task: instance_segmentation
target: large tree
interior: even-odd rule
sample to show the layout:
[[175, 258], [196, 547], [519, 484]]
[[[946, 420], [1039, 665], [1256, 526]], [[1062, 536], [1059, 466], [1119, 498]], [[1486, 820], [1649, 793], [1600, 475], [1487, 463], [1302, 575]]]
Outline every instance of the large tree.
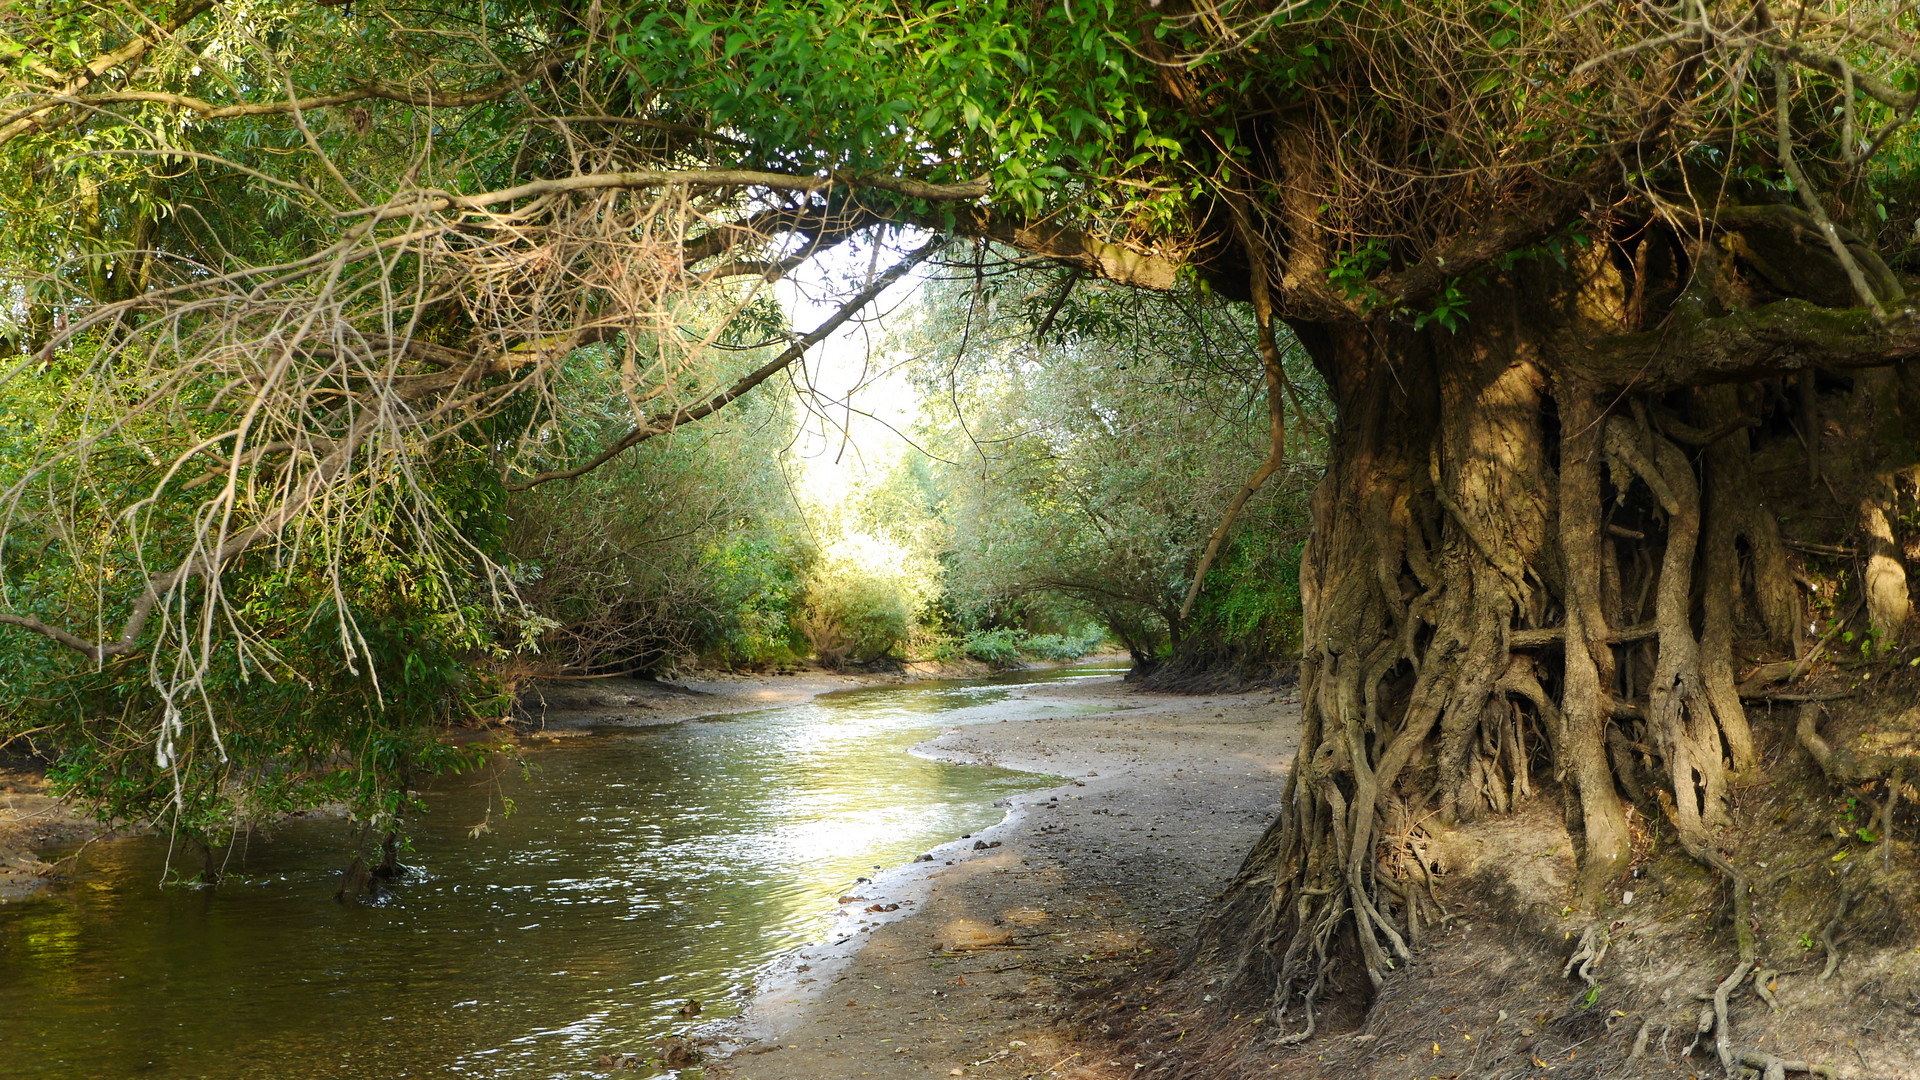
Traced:
[[[1897, 273], [1920, 202], [1907, 173], [1916, 104], [1914, 15], [1896, 2], [1597, 4], [1557, 0], [867, 3], [540, 3], [229, 7], [182, 1], [9, 24], [0, 136], [10, 174], [59, 189], [60, 243], [18, 245], [42, 273], [12, 278], [24, 339], [43, 357], [92, 331], [153, 371], [155, 393], [192, 380], [258, 412], [182, 458], [183, 476], [225, 478], [198, 545], [119, 599], [122, 629], [102, 641], [34, 615], [0, 615], [96, 657], [148, 647], [146, 620], [247, 547], [342, 510], [324, 496], [352, 477], [399, 475], [423, 446], [531, 393], [580, 346], [618, 341], [636, 426], [574, 463], [516, 472], [539, 437], [494, 442], [511, 485], [563, 479], [733, 399], [798, 354], [717, 379], [670, 329], [680, 296], [725, 280], [770, 280], [845, 237], [895, 224], [1001, 242], [1065, 268], [1147, 288], [1208, 288], [1253, 305], [1281, 443], [1281, 332], [1290, 326], [1324, 376], [1338, 414], [1304, 571], [1303, 737], [1282, 815], [1249, 858], [1208, 932], [1271, 990], [1277, 1020], [1305, 1035], [1336, 952], [1349, 948], [1375, 986], [1418, 939], [1417, 860], [1383, 852], [1432, 806], [1452, 820], [1507, 807], [1541, 766], [1561, 780], [1590, 898], [1620, 873], [1630, 850], [1626, 796], [1654, 785], [1688, 851], [1745, 889], [1736, 864], [1714, 845], [1731, 777], [1756, 767], [1754, 735], [1733, 676], [1735, 638], [1796, 656], [1804, 614], [1752, 453], [1762, 433], [1794, 433], [1810, 470], [1863, 523], [1868, 620], [1884, 641], [1906, 620], [1905, 580], [1877, 484], [1895, 468], [1906, 369], [1920, 336]], [[1849, 371], [1878, 407], [1885, 451], [1852, 487], [1820, 470], [1822, 382]], [[183, 188], [244, 192], [299, 224], [246, 245], [216, 243], [200, 221], [140, 214], [141, 200], [189, 199]]]

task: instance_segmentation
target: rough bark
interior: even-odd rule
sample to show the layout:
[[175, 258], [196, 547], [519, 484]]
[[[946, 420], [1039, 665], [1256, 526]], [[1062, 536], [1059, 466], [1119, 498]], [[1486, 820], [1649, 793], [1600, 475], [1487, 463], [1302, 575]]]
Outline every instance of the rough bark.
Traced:
[[1581, 891], [1592, 897], [1626, 865], [1630, 848], [1627, 823], [1603, 749], [1609, 732], [1616, 667], [1602, 595], [1602, 569], [1618, 566], [1602, 525], [1600, 466], [1605, 417], [1592, 390], [1569, 382], [1561, 388], [1561, 541], [1568, 567], [1563, 702], [1567, 733], [1565, 750], [1574, 791], [1579, 795], [1582, 825]]
[[[1722, 850], [1733, 778], [1757, 768], [1755, 739], [1734, 674], [1735, 645], [1793, 656], [1803, 613], [1777, 520], [1753, 464], [1752, 428], [1791, 426], [1794, 403], [1777, 389], [1761, 394], [1749, 349], [1757, 328], [1797, 325], [1804, 344], [1765, 379], [1903, 353], [1889, 342], [1913, 331], [1869, 326], [1823, 353], [1804, 343], [1849, 325], [1851, 316], [1776, 297], [1751, 309], [1726, 307], [1737, 272], [1712, 245], [1666, 237], [1663, 308], [1620, 265], [1644, 270], [1652, 260], [1597, 255], [1560, 273], [1533, 267], [1492, 282], [1472, 299], [1472, 317], [1457, 330], [1413, 329], [1404, 319], [1294, 326], [1329, 385], [1338, 418], [1303, 564], [1302, 736], [1280, 814], [1203, 926], [1198, 945], [1268, 993], [1274, 1037], [1299, 1042], [1319, 1030], [1334, 990], [1379, 988], [1440, 913], [1422, 912], [1428, 830], [1490, 812], [1503, 814], [1534, 793], [1558, 793], [1580, 852], [1580, 902], [1591, 906], [1623, 880], [1632, 856], [1629, 801], [1645, 816], [1666, 816], [1686, 851], [1746, 895], [1739, 866]], [[1887, 635], [1906, 619], [1905, 581], [1891, 527], [1871, 499], [1859, 511], [1874, 557], [1893, 560], [1864, 590], [1881, 594]], [[1698, 348], [1686, 357], [1642, 327], [1658, 322]], [[1731, 1054], [1724, 1014], [1716, 1014], [1716, 1046]], [[1751, 934], [1740, 932], [1741, 966], [1752, 966]]]

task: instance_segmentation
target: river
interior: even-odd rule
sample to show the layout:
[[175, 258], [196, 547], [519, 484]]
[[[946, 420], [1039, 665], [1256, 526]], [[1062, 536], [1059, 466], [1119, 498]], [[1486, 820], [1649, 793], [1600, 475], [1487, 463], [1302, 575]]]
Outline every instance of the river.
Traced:
[[43, 900], [0, 911], [0, 1071], [13, 1080], [227, 1078], [580, 1077], [602, 1053], [647, 1053], [654, 1039], [690, 1025], [676, 1013], [689, 998], [703, 1001], [702, 1022], [737, 1012], [757, 967], [827, 931], [838, 898], [861, 877], [1000, 820], [995, 800], [1058, 782], [1035, 774], [927, 761], [908, 748], [952, 726], [1070, 708], [1010, 694], [1019, 683], [1110, 676], [1116, 669], [1080, 668], [979, 681], [924, 683], [827, 695], [804, 704], [658, 727], [620, 729], [529, 748], [527, 767], [443, 779], [427, 794], [431, 812], [415, 823], [409, 874], [382, 903], [341, 905], [330, 898], [351, 845], [346, 822], [299, 819], [242, 840], [219, 887], [160, 886], [168, 851], [164, 838], [129, 838], [92, 846], [75, 883]]

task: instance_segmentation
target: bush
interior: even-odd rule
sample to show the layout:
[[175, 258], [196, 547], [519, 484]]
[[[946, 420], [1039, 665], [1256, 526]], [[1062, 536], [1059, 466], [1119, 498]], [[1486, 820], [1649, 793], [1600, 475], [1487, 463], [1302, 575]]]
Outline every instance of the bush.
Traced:
[[1055, 662], [1079, 659], [1098, 649], [1106, 637], [1105, 629], [1097, 625], [1088, 625], [1072, 633], [1060, 634], [1028, 634], [1017, 629], [1005, 627], [970, 633], [960, 640], [959, 651], [972, 658], [991, 665], [1003, 667], [1015, 666], [1027, 657]]
[[807, 590], [804, 578], [813, 553], [791, 538], [757, 533], [743, 533], [709, 546], [701, 559], [701, 570], [711, 581], [715, 608], [704, 628], [712, 655], [725, 666], [756, 669], [792, 663], [807, 652], [808, 643], [799, 626]]
[[929, 605], [938, 586], [938, 570], [921, 555], [889, 535], [852, 531], [828, 544], [813, 568], [799, 625], [820, 663], [831, 666], [870, 664], [890, 657], [909, 640], [916, 627], [915, 613]]
[[979, 661], [997, 666], [1008, 666], [1018, 663], [1021, 658], [1020, 633], [1010, 628], [1000, 628], [992, 630], [974, 632], [964, 639], [963, 650], [965, 654]]
[[911, 634], [912, 624], [908, 598], [894, 582], [845, 563], [827, 568], [813, 580], [800, 626], [820, 662], [833, 667], [871, 663], [886, 657]]
[[1023, 652], [1041, 659], [1056, 661], [1075, 660], [1087, 656], [1100, 648], [1107, 636], [1104, 627], [1090, 624], [1073, 633], [1065, 634], [1041, 634], [1028, 636], [1022, 645]]

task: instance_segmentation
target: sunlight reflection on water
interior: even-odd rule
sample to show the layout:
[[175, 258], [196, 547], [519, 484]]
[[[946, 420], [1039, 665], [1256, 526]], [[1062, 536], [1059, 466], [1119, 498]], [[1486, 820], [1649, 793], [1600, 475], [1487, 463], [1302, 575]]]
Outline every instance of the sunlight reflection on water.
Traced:
[[[147, 838], [97, 845], [85, 855], [86, 877], [54, 898], [0, 911], [0, 1066], [10, 1078], [385, 1078], [448, 1075], [496, 1078], [576, 1076], [603, 1052], [644, 1052], [653, 1038], [686, 1025], [674, 1012], [689, 997], [707, 1002], [702, 1021], [732, 1013], [749, 973], [773, 956], [824, 933], [835, 899], [859, 877], [999, 820], [993, 799], [1053, 783], [1033, 774], [941, 764], [905, 752], [945, 727], [1041, 712], [1007, 693], [1015, 683], [1113, 675], [1116, 669], [1079, 668], [976, 683], [935, 683], [833, 695], [800, 706], [578, 739], [531, 751], [532, 774], [447, 779], [429, 796], [433, 812], [416, 825], [415, 874], [384, 905], [340, 907], [329, 899], [349, 840], [344, 822], [297, 821], [250, 840], [229, 868], [238, 875], [216, 890], [158, 888], [166, 844]], [[491, 806], [493, 832], [468, 838]], [[509, 820], [498, 816], [503, 794], [518, 806]]]

